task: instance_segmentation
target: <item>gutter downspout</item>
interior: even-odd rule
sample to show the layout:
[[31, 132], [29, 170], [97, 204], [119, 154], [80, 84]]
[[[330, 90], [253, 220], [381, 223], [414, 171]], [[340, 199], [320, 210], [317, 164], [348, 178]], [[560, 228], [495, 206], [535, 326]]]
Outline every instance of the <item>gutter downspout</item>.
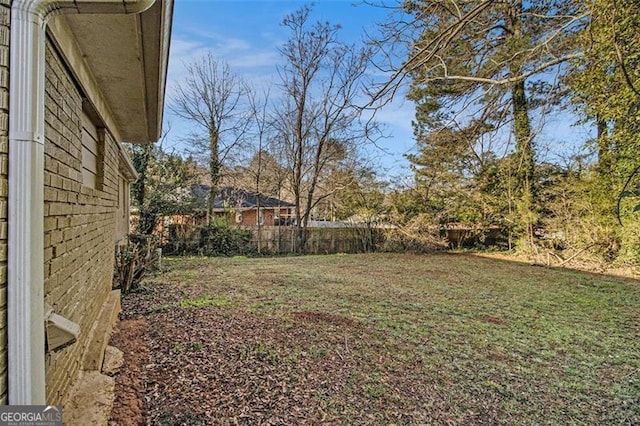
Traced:
[[45, 47], [46, 25], [50, 17], [62, 13], [109, 13], [113, 14], [140, 13], [152, 6], [156, 0], [14, 0], [11, 4], [10, 39], [9, 130], [8, 227], [7, 323], [8, 337], [8, 400], [11, 405], [44, 405], [46, 400], [44, 310], [44, 220], [45, 64]]

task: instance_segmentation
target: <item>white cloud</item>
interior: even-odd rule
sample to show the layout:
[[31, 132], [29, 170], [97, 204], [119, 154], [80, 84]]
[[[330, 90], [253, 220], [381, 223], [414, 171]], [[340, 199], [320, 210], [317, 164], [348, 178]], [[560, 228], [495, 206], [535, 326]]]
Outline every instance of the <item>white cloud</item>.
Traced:
[[267, 67], [271, 69], [273, 74], [276, 74], [275, 64], [279, 61], [279, 55], [277, 51], [258, 50], [246, 54], [229, 57], [228, 62], [232, 68], [237, 69], [254, 70], [257, 68], [265, 68]]
[[[186, 77], [186, 65], [211, 52], [214, 57], [227, 63], [236, 74], [255, 80], [268, 80], [276, 75], [275, 65], [278, 61], [279, 55], [276, 48], [261, 48], [253, 45], [245, 40], [232, 37], [225, 38], [208, 32], [206, 37], [202, 35], [197, 39], [178, 35], [173, 37], [171, 46], [167, 86], [170, 94], [177, 83]], [[215, 42], [210, 44], [211, 39]]]
[[186, 72], [186, 65], [192, 62], [196, 59], [206, 54], [210, 49], [200, 41], [182, 39], [177, 37], [173, 37], [171, 42], [169, 63], [168, 67], [167, 84], [167, 92], [170, 94], [174, 90], [176, 83], [184, 79]]

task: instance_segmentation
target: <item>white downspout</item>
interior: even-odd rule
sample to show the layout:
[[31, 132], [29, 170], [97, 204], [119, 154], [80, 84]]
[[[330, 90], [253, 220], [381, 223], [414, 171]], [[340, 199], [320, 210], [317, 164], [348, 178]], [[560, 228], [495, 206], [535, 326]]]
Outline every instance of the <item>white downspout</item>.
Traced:
[[15, 0], [11, 4], [10, 39], [9, 130], [8, 229], [7, 311], [8, 347], [8, 400], [11, 405], [44, 405], [46, 401], [45, 376], [44, 294], [44, 180], [45, 40], [47, 19], [56, 13], [140, 13], [152, 6], [157, 0]]

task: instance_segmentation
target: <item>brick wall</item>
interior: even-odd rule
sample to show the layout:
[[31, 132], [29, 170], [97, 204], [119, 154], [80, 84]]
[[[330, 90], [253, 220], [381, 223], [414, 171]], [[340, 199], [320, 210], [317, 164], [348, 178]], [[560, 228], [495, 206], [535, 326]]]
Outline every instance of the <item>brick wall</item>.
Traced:
[[[242, 211], [242, 219], [241, 226], [253, 227], [257, 227], [257, 209], [255, 210]], [[263, 218], [263, 222], [262, 225], [267, 226], [277, 226], [275, 215], [276, 210], [272, 209], [262, 209], [261, 214]], [[290, 214], [289, 209], [281, 208], [280, 210], [279, 217], [288, 217]]]
[[8, 178], [8, 112], [9, 53], [10, 0], [0, 0], [0, 405], [7, 405], [7, 333], [6, 329], [7, 315], [6, 293], [7, 289], [7, 200]]
[[82, 142], [81, 137], [82, 95], [68, 74], [59, 56], [51, 44], [47, 42], [46, 58], [45, 165], [45, 233], [44, 238], [45, 254], [45, 302], [54, 308], [55, 312], [79, 324], [81, 328], [81, 335], [78, 342], [61, 351], [47, 356], [47, 403], [59, 404], [82, 365], [82, 358], [89, 332], [111, 289], [113, 270], [114, 240], [116, 213], [118, 198], [118, 149], [115, 141], [105, 131], [103, 176], [98, 190], [82, 186]]
[[[220, 218], [224, 218], [227, 220], [227, 224], [231, 226], [252, 227], [257, 227], [257, 209], [252, 210], [245, 210], [238, 213], [242, 213], [242, 219], [240, 223], [236, 222], [236, 215], [225, 212], [216, 212], [215, 215]], [[277, 226], [275, 215], [276, 211], [275, 209], [261, 209], [261, 214], [264, 220], [262, 225], [267, 226]], [[278, 217], [284, 218], [289, 217], [292, 213], [290, 209], [286, 208], [281, 208]]]

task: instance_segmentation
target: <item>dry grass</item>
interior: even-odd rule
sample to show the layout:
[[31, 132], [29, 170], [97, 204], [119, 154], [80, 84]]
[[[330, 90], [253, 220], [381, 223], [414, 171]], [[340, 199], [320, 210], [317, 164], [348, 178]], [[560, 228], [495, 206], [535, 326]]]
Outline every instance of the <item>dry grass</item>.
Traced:
[[367, 254], [276, 258], [202, 258], [166, 259], [169, 271], [148, 283], [143, 291], [124, 300], [126, 318], [149, 318], [148, 343], [152, 353], [148, 369], [147, 418], [158, 424], [234, 424], [322, 424], [640, 424], [640, 286], [637, 281], [564, 270], [554, 270], [487, 258], [450, 254], [428, 255]]

